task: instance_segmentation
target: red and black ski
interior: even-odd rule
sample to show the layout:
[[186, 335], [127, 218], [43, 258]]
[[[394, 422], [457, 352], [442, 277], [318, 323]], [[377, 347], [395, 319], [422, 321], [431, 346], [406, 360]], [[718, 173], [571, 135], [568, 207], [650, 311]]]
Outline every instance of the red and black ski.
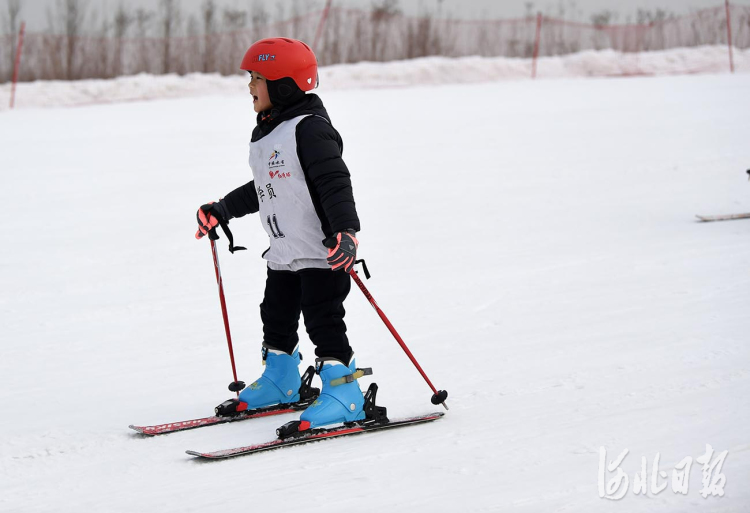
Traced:
[[301, 386], [299, 390], [300, 400], [293, 403], [281, 404], [249, 410], [245, 410], [247, 405], [242, 406], [238, 399], [229, 399], [215, 408], [215, 416], [156, 425], [146, 426], [131, 425], [128, 427], [141, 434], [150, 436], [166, 434], [209, 426], [295, 412], [305, 409], [315, 401], [319, 394], [320, 390], [311, 386], [312, 379], [315, 373], [314, 367], [309, 366], [301, 378]]
[[188, 450], [187, 454], [203, 459], [212, 460], [223, 459], [245, 455], [314, 442], [321, 440], [402, 427], [430, 422], [440, 418], [444, 415], [442, 411], [429, 414], [396, 420], [364, 421], [349, 423], [333, 428], [321, 428], [298, 432], [290, 437], [278, 439], [260, 444], [208, 452], [203, 452]]
[[709, 216], [705, 215], [695, 215], [699, 220], [703, 222], [710, 222], [732, 220], [745, 219], [750, 218], [750, 213], [739, 213], [741, 214], [718, 215]]
[[129, 428], [141, 434], [150, 436], [166, 434], [209, 426], [252, 419], [262, 417], [278, 415], [303, 410], [313, 402], [313, 400], [282, 405], [278, 405], [266, 408], [245, 411], [233, 416], [214, 416], [202, 418], [157, 425], [145, 426], [130, 425]]

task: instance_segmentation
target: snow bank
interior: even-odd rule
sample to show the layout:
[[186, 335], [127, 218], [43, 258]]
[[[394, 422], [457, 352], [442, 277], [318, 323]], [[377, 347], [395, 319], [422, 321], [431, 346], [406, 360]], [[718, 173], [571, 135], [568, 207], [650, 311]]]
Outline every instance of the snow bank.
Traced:
[[[18, 84], [16, 94], [16, 106], [21, 108], [67, 106], [207, 95], [233, 95], [245, 90], [247, 81], [245, 75], [225, 76], [195, 73], [183, 76], [142, 74], [107, 80], [55, 81], [42, 81]], [[531, 76], [532, 59], [509, 58], [467, 57], [460, 58], [430, 57], [411, 60], [380, 63], [367, 62], [329, 66], [320, 69], [322, 90], [394, 87], [405, 87], [419, 85], [485, 82], [512, 79], [526, 79]], [[726, 46], [704, 46], [693, 48], [682, 48], [659, 52], [623, 53], [610, 50], [582, 52], [565, 56], [540, 58], [537, 64], [537, 77], [545, 78], [719, 73], [728, 71], [728, 56]], [[750, 71], [750, 49], [734, 49], [735, 69], [742, 72]], [[8, 109], [11, 85], [4, 84], [0, 86], [0, 110]]]

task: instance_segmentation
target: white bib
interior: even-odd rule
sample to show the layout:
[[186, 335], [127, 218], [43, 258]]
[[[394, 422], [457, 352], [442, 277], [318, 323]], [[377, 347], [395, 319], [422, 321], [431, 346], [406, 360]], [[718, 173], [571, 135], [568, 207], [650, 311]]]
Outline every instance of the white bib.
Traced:
[[272, 132], [256, 142], [250, 142], [249, 164], [252, 170], [258, 198], [260, 220], [270, 240], [270, 248], [262, 255], [269, 263], [269, 267], [276, 270], [298, 270], [304, 268], [327, 268], [327, 250], [321, 242], [325, 238], [320, 221], [314, 207], [306, 179], [297, 153], [296, 130], [298, 123], [309, 115], [303, 115], [280, 123]]

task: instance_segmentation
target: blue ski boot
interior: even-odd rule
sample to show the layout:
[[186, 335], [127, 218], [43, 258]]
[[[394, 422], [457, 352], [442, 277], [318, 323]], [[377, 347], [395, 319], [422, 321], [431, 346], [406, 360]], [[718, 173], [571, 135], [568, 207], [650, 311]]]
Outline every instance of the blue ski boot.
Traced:
[[254, 409], [279, 404], [292, 403], [300, 400], [300, 393], [301, 379], [298, 367], [301, 360], [297, 346], [291, 355], [268, 346], [264, 345], [262, 349], [263, 360], [265, 369], [261, 377], [242, 391], [239, 396], [239, 402], [248, 404], [245, 409]]
[[319, 398], [303, 412], [300, 419], [304, 429], [365, 419], [364, 404], [364, 398], [357, 380], [360, 376], [372, 374], [371, 369], [357, 369], [353, 356], [348, 366], [336, 359], [330, 358], [316, 358], [316, 372], [320, 375], [322, 382], [322, 389]]

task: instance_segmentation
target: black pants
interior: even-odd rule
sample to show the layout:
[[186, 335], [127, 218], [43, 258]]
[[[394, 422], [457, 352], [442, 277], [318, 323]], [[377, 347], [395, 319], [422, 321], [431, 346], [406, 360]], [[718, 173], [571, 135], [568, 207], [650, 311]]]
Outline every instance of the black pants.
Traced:
[[305, 326], [309, 337], [316, 347], [315, 353], [319, 357], [332, 357], [348, 364], [352, 354], [346, 333], [344, 301], [351, 289], [350, 275], [342, 271], [333, 271], [329, 269], [307, 269], [295, 272], [268, 270], [264, 299], [260, 306], [265, 344], [288, 353], [292, 352], [299, 340], [297, 332], [300, 313], [303, 313]]

